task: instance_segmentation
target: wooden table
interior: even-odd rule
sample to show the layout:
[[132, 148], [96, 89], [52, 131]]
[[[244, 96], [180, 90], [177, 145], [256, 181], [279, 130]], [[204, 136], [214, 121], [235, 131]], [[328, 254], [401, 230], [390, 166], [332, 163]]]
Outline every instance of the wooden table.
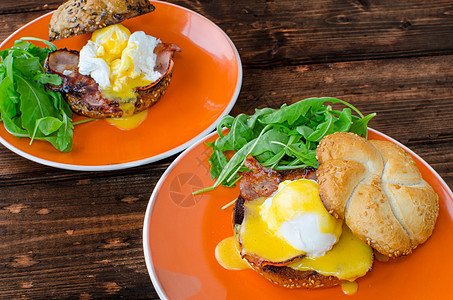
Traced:
[[[256, 107], [275, 107], [313, 96], [333, 96], [349, 101], [365, 114], [376, 112], [378, 116], [371, 121], [370, 126], [398, 140], [416, 152], [432, 166], [451, 187], [453, 180], [453, 2], [439, 0], [429, 1], [355, 0], [257, 1], [239, 0], [195, 1], [170, 1], [200, 13], [219, 25], [233, 40], [242, 58], [244, 75], [242, 90], [231, 114], [252, 113]], [[146, 206], [154, 186], [166, 168], [176, 157], [171, 157], [159, 162], [125, 170], [105, 172], [79, 172], [56, 169], [30, 162], [0, 145], [0, 298], [35, 299], [50, 297], [87, 299], [112, 297], [143, 298], [157, 298], [145, 266], [142, 247], [142, 227]], [[62, 0], [1, 0], [0, 5], [0, 41], [29, 21], [56, 8]]]

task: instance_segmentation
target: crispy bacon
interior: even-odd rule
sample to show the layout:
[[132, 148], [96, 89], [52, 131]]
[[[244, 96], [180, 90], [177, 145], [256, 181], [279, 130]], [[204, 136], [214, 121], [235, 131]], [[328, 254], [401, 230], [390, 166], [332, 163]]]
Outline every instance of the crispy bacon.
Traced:
[[241, 197], [245, 199], [246, 201], [255, 199], [259, 197], [269, 197], [273, 192], [277, 190], [279, 183], [286, 180], [294, 180], [304, 178], [312, 179], [316, 180], [316, 173], [314, 168], [297, 169], [278, 172], [274, 170], [263, 167], [260, 163], [249, 154], [245, 162], [245, 166], [251, 171], [244, 173], [239, 183], [240, 185], [240, 189]]
[[277, 171], [263, 167], [256, 159], [255, 160], [250, 154], [245, 161], [245, 166], [251, 171], [247, 172], [244, 172], [242, 177], [239, 183], [240, 185], [241, 196], [246, 200], [251, 200], [255, 199], [259, 197], [268, 197], [277, 189], [278, 185], [281, 181], [281, 175]]

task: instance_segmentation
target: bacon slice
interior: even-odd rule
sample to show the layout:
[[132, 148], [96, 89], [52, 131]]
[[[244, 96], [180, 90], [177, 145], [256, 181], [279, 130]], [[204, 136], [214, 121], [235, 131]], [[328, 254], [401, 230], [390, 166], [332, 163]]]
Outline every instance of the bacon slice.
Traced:
[[240, 187], [241, 197], [247, 200], [252, 200], [261, 197], [269, 197], [278, 187], [278, 185], [281, 181], [281, 175], [277, 171], [263, 167], [256, 159], [255, 160], [250, 154], [245, 161], [245, 165], [250, 171], [248, 172], [244, 172], [242, 177], [239, 183]]
[[249, 155], [245, 162], [245, 166], [251, 171], [242, 173], [243, 176], [240, 181], [240, 195], [245, 201], [252, 200], [261, 197], [269, 197], [273, 192], [277, 190], [279, 183], [286, 180], [294, 180], [304, 178], [316, 180], [316, 169], [312, 168], [299, 169], [289, 170], [278, 172], [274, 170], [263, 167], [256, 159]]
[[[101, 118], [105, 118], [110, 117], [119, 118], [123, 116], [123, 112], [120, 106], [118, 99], [108, 99], [103, 96], [96, 81], [89, 76], [83, 75], [78, 72], [79, 52], [74, 50], [60, 49], [49, 54], [45, 63], [45, 68], [48, 74], [58, 74], [62, 79], [62, 84], [57, 86], [48, 84], [47, 88], [54, 91], [58, 91], [63, 93], [64, 97], [74, 112], [88, 117]], [[134, 114], [144, 110], [158, 101], [165, 92], [170, 82], [174, 63], [172, 59], [176, 51], [182, 51], [179, 47], [173, 44], [160, 43], [153, 52], [157, 55], [155, 70], [159, 71], [162, 75], [159, 79], [147, 86], [137, 88], [136, 91], [138, 95], [134, 104], [135, 108]]]

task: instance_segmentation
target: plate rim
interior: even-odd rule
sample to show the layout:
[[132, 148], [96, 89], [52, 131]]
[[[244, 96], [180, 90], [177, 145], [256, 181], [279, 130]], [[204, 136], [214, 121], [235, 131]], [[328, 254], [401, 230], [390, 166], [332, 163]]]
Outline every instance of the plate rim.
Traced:
[[[174, 7], [195, 15], [203, 19], [215, 27], [226, 39], [232, 48], [237, 61], [238, 73], [235, 89], [228, 105], [215, 121], [200, 133], [186, 142], [169, 150], [154, 156], [129, 162], [112, 164], [96, 165], [80, 165], [61, 163], [37, 157], [15, 147], [0, 136], [0, 143], [8, 149], [18, 155], [31, 161], [44, 165], [56, 168], [77, 171], [106, 171], [126, 169], [152, 163], [158, 161], [162, 160], [178, 153], [186, 149], [201, 139], [205, 137], [216, 128], [221, 119], [230, 112], [237, 101], [242, 85], [243, 77], [242, 62], [238, 51], [235, 45], [229, 36], [215, 23], [199, 13], [182, 6], [163, 1], [155, 0], [150, 0], [151, 3], [157, 3]], [[36, 18], [22, 26], [11, 34], [4, 40], [0, 44], [0, 49], [6, 42], [10, 41], [11, 37], [20, 32], [23, 28], [27, 27], [43, 18], [54, 13], [57, 10], [53, 10]]]
[[[154, 188], [147, 205], [143, 226], [143, 249], [146, 266], [153, 286], [161, 299], [169, 299], [164, 290], [157, 276], [152, 259], [149, 244], [150, 246], [149, 233], [150, 226], [146, 226], [150, 221], [152, 211], [158, 194], [167, 176], [175, 167], [191, 150], [199, 145], [206, 140], [217, 134], [217, 132], [212, 132], [212, 133], [201, 139], [189, 147], [181, 153], [178, 156], [169, 166], [162, 175]], [[425, 160], [410, 149], [395, 139], [377, 130], [368, 127], [368, 130], [374, 133], [382, 136], [389, 141], [401, 147], [413, 156], [420, 160], [423, 165], [427, 167], [430, 173], [434, 175], [449, 196], [452, 201], [453, 199], [453, 192], [444, 180], [431, 165], [428, 164]]]

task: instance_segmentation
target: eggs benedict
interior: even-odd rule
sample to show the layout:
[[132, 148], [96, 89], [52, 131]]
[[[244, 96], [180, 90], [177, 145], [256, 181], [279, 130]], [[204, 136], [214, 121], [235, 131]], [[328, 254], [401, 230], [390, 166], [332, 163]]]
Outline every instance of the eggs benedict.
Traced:
[[[122, 104], [128, 103], [136, 100], [137, 96], [134, 89], [147, 86], [159, 79], [163, 75], [156, 68], [156, 63], [157, 55], [153, 52], [160, 41], [154, 37], [147, 35], [142, 31], [131, 33], [124, 25], [118, 24], [94, 31], [92, 37], [80, 52], [78, 66], [80, 74], [90, 76], [96, 81], [103, 96], [109, 99], [117, 99]], [[125, 115], [129, 115], [134, 112], [129, 112], [130, 106], [122, 110]]]
[[240, 181], [240, 192], [233, 211], [233, 228], [235, 243], [229, 243], [227, 238], [216, 248], [216, 256], [223, 267], [229, 268], [228, 262], [220, 260], [225, 257], [223, 248], [237, 253], [237, 257], [228, 261], [239, 269], [245, 269], [239, 263], [238, 256], [246, 261], [250, 267], [274, 283], [289, 288], [299, 287], [312, 288], [340, 285], [345, 293], [354, 293], [357, 289], [356, 279], [363, 276], [371, 269], [374, 257], [381, 261], [386, 261], [390, 258], [409, 254], [430, 237], [434, 229], [439, 209], [438, 196], [430, 185], [424, 180], [413, 158], [402, 148], [390, 142], [375, 140], [367, 140], [352, 133], [339, 132], [325, 136], [318, 145], [316, 155], [320, 167], [316, 170], [309, 168], [278, 172], [261, 166], [252, 156], [247, 157], [245, 164], [247, 169]]
[[[62, 21], [62, 17], [70, 13], [79, 20], [88, 22], [76, 25], [73, 31], [74, 35], [94, 30], [90, 39], [80, 52], [62, 49], [50, 53], [45, 63], [46, 72], [53, 74], [58, 74], [62, 79], [62, 85], [48, 85], [49, 89], [61, 92], [74, 112], [91, 118], [108, 118], [115, 124], [121, 125], [118, 119], [141, 119], [128, 122], [123, 128], [128, 129], [140, 123], [146, 116], [146, 110], [160, 99], [165, 92], [170, 82], [174, 63], [173, 59], [174, 53], [181, 50], [175, 45], [161, 42], [158, 38], [148, 35], [142, 31], [131, 32], [128, 28], [118, 23], [126, 18], [135, 16], [154, 10], [153, 6], [147, 1], [137, 0], [121, 1], [97, 0], [86, 0], [84, 4], [76, 0], [70, 0], [61, 6], [53, 15], [50, 25], [50, 40], [71, 36], [68, 24]], [[92, 16], [97, 16], [104, 13], [104, 21], [92, 27]], [[124, 3], [128, 4], [125, 10]]]
[[[264, 168], [250, 155], [245, 164], [250, 171], [244, 173], [240, 183], [241, 194], [236, 201], [233, 211], [233, 229], [237, 252], [252, 268], [269, 280], [281, 286], [292, 288], [300, 287], [311, 288], [332, 286], [341, 284], [346, 285], [367, 273], [371, 268], [373, 261], [373, 252], [371, 247], [353, 235], [347, 226], [340, 220], [328, 213], [319, 196], [319, 187], [316, 181], [315, 169], [303, 169], [280, 172]], [[222, 248], [218, 247], [215, 255], [224, 267], [229, 263], [222, 262]], [[222, 241], [223, 248], [226, 242]]]
[[267, 262], [276, 265], [285, 265], [296, 258], [308, 255], [315, 257], [324, 255], [338, 241], [341, 234], [342, 221], [336, 219], [327, 212], [320, 199], [316, 182], [308, 179], [300, 179], [292, 181], [285, 181], [279, 184], [278, 189], [271, 197], [266, 198], [262, 197], [249, 201], [244, 202], [244, 219], [237, 233], [242, 247], [241, 252], [242, 256], [256, 255], [263, 259], [263, 263]]

